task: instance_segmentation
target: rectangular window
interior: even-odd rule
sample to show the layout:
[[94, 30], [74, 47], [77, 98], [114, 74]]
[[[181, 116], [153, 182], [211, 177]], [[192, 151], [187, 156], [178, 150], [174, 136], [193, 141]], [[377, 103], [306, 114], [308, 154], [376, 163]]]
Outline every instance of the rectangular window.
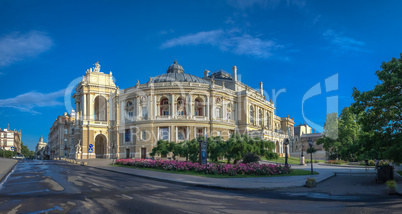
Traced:
[[178, 132], [178, 140], [184, 140], [184, 133], [185, 135], [184, 130], [179, 129]]
[[221, 131], [217, 131], [217, 136], [221, 136]]
[[68, 134], [68, 130], [66, 129], [64, 129], [65, 134]]
[[215, 113], [217, 118], [221, 118], [220, 109], [221, 108], [217, 108], [216, 110], [215, 108]]
[[165, 127], [166, 128], [160, 128], [160, 135], [159, 133], [160, 139], [166, 140], [169, 140], [169, 128]]
[[133, 117], [133, 112], [130, 112], [128, 113], [129, 117]]
[[163, 115], [169, 115], [169, 111], [165, 110], [163, 111]]
[[126, 129], [125, 132], [125, 142], [130, 142], [131, 140], [131, 133], [130, 129]]
[[148, 112], [147, 107], [143, 107], [142, 110], [142, 116], [143, 118], [147, 118], [148, 114]]
[[146, 132], [144, 129], [142, 132], [141, 138], [142, 136], [142, 140], [146, 140]]

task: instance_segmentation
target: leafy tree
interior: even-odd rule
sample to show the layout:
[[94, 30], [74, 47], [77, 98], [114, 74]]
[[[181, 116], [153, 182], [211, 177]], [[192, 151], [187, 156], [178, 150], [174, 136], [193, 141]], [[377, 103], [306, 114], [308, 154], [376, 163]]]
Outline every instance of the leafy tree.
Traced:
[[338, 151], [341, 144], [338, 139], [338, 129], [339, 119], [337, 113], [333, 113], [327, 114], [326, 119], [326, 121], [324, 125], [324, 131], [323, 133], [324, 137], [317, 140], [317, 145], [319, 145], [323, 144], [323, 148], [330, 154], [330, 156], [334, 154]]
[[334, 113], [327, 114], [326, 119], [326, 121], [324, 125], [324, 131], [323, 133], [325, 136], [335, 140], [336, 139], [338, 138], [338, 119], [339, 121], [337, 113], [333, 112]]
[[13, 151], [5, 150], [0, 150], [0, 157], [7, 158], [11, 158], [17, 155], [17, 152]]
[[187, 154], [189, 158], [188, 159], [193, 162], [197, 162], [198, 161], [199, 149], [199, 144], [198, 139], [192, 139], [191, 141], [187, 141], [185, 142], [186, 144], [188, 154]]
[[236, 163], [242, 159], [244, 155], [249, 153], [252, 152], [253, 146], [247, 143], [247, 140], [249, 140], [249, 136], [243, 135], [242, 137], [240, 134], [236, 133], [226, 142], [225, 156], [228, 160], [229, 164], [232, 158], [233, 159], [235, 164]]
[[311, 153], [315, 153], [316, 151], [315, 147], [311, 147], [313, 148], [307, 148], [306, 152], [309, 154]]
[[378, 76], [380, 83], [373, 88], [375, 89], [365, 92], [361, 92], [355, 88], [353, 90], [353, 97], [355, 101], [352, 105], [353, 111], [357, 114], [361, 114], [358, 121], [363, 131], [371, 133], [371, 139], [367, 139], [368, 141], [364, 146], [365, 151], [369, 151], [374, 150], [378, 151], [380, 155], [397, 163], [402, 163], [402, 157], [402, 127], [402, 53], [400, 58], [392, 58], [392, 60], [388, 62], [383, 62], [381, 66], [381, 70], [376, 71], [376, 75]]
[[161, 140], [163, 139], [159, 140], [158, 139], [157, 146], [153, 148], [151, 153], [150, 154], [153, 158], [156, 155], [163, 155], [163, 156], [167, 155], [170, 151], [171, 148], [169, 142], [166, 140]]
[[357, 122], [357, 117], [352, 111], [349, 107], [345, 107], [342, 111], [340, 115], [339, 124], [339, 136], [338, 141], [340, 142], [340, 146], [338, 148], [341, 159], [346, 160], [356, 160], [359, 150], [359, 139], [358, 141], [360, 130], [360, 126]]
[[225, 154], [226, 144], [222, 137], [218, 136], [219, 137], [208, 137], [208, 155], [211, 160], [216, 163], [217, 161], [218, 163], [218, 159], [223, 157]]

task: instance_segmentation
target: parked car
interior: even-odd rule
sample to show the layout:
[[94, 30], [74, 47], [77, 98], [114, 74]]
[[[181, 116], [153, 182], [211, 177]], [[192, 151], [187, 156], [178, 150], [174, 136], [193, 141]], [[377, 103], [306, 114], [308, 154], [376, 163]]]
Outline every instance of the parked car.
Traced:
[[13, 159], [25, 159], [24, 155], [16, 155], [18, 156], [14, 156]]

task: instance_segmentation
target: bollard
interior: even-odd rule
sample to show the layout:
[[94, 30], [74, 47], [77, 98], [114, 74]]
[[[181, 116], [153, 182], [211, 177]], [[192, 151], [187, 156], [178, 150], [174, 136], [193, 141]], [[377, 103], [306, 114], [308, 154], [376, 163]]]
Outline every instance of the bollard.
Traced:
[[83, 165], [86, 166], [87, 166], [87, 162], [83, 162]]
[[75, 162], [79, 165], [82, 163], [79, 161]]

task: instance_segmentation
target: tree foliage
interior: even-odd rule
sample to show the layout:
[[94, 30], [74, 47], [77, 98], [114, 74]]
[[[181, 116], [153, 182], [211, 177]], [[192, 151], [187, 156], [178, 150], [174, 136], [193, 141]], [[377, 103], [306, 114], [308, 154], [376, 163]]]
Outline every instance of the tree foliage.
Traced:
[[364, 151], [376, 151], [384, 158], [386, 158], [398, 163], [402, 162], [402, 133], [402, 53], [400, 58], [392, 58], [391, 62], [382, 62], [381, 69], [376, 72], [380, 82], [375, 86], [373, 90], [361, 92], [355, 88], [353, 90], [353, 97], [355, 101], [352, 105], [353, 111], [357, 114], [362, 115], [357, 118], [363, 132], [368, 133], [362, 139], [367, 140], [364, 144]]
[[[251, 153], [268, 158], [274, 158], [278, 155], [272, 152], [275, 148], [275, 144], [273, 142], [257, 138], [253, 138], [247, 135], [241, 135], [236, 133], [225, 142], [222, 137], [207, 137], [208, 145], [208, 157], [211, 161], [216, 162], [221, 158], [226, 157], [229, 163], [232, 159], [236, 163], [246, 155]], [[151, 156], [172, 154], [172, 157], [175, 161], [177, 154], [193, 162], [197, 162], [199, 157], [199, 142], [204, 140], [204, 136], [199, 138], [177, 143], [173, 142], [169, 142], [165, 140], [160, 140], [157, 142], [157, 146], [152, 149]]]

